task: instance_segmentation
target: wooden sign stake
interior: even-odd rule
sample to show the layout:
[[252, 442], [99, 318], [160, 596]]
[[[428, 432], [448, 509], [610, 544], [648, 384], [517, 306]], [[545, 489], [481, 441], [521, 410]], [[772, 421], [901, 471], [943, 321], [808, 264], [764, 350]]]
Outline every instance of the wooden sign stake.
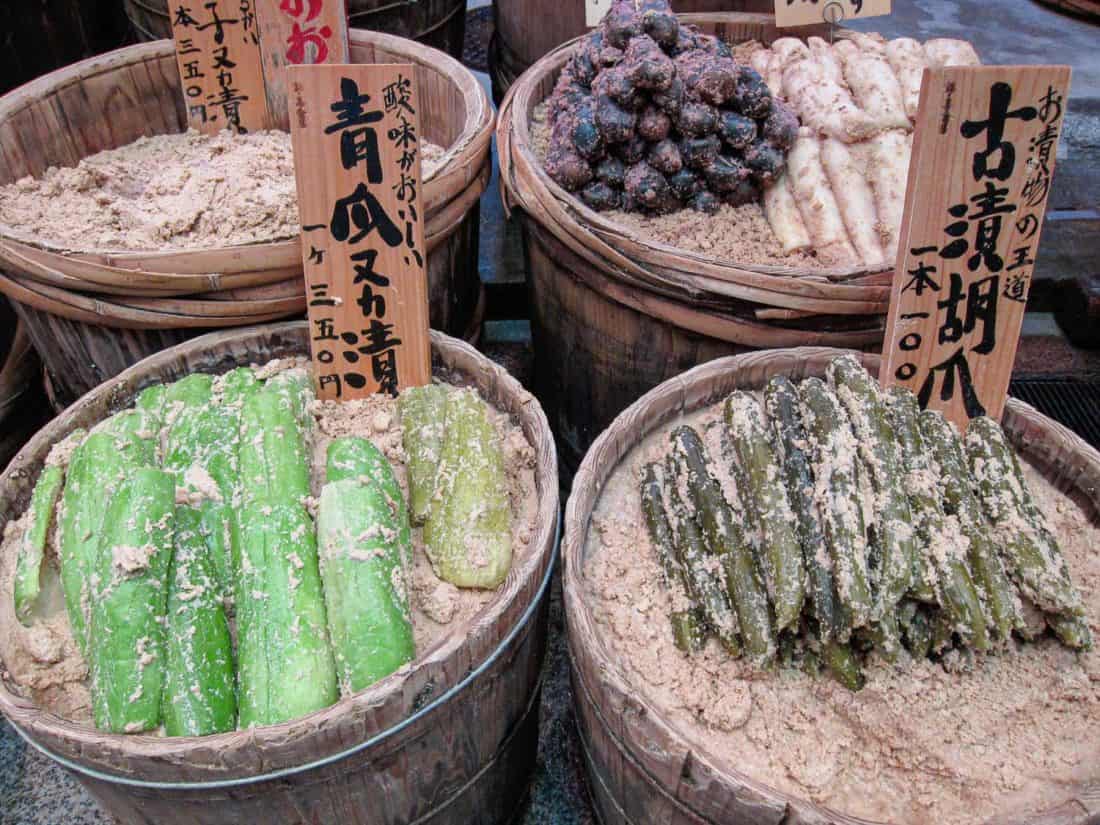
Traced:
[[429, 323], [423, 211], [421, 203], [420, 106], [414, 65], [383, 65], [298, 65], [286, 67], [290, 95], [291, 129], [302, 229], [302, 245], [313, 358], [318, 398], [351, 400], [382, 392], [394, 395], [402, 388], [431, 382]]
[[923, 406], [938, 409], [964, 432], [971, 419], [985, 414], [999, 420], [1004, 408], [1047, 203], [1070, 82], [1068, 66], [1021, 66], [1017, 67], [955, 67], [924, 72], [899, 248], [883, 350], [881, 383], [903, 385], [916, 392]]
[[345, 64], [350, 62], [347, 9], [346, 0], [254, 0], [260, 35], [260, 44], [267, 101], [274, 127], [286, 131], [290, 130], [286, 70], [287, 65]]
[[241, 132], [269, 129], [272, 125], [266, 100], [260, 50], [260, 39], [252, 0], [174, 0], [168, 5], [189, 128], [213, 135], [226, 127]]
[[804, 26], [818, 24], [824, 21], [833, 26], [844, 20], [859, 19], [890, 14], [892, 5], [891, 0], [775, 0], [775, 10], [776, 24], [779, 28]]

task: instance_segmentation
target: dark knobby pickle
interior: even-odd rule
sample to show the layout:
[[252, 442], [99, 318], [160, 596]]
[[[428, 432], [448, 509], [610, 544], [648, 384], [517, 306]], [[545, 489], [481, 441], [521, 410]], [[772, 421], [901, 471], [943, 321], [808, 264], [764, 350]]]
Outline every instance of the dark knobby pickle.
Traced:
[[718, 212], [722, 205], [722, 201], [712, 193], [706, 190], [703, 190], [690, 197], [687, 203], [692, 210], [705, 214], [713, 215]]
[[669, 176], [668, 181], [671, 190], [676, 197], [684, 202], [688, 201], [703, 189], [703, 182], [700, 177], [689, 169], [685, 168], [674, 174]]
[[749, 173], [746, 167], [734, 157], [726, 155], [719, 155], [710, 165], [702, 169], [703, 174], [710, 188], [718, 193], [729, 192], [735, 190], [739, 184], [747, 178]]
[[750, 146], [757, 139], [757, 123], [752, 119], [731, 111], [723, 111], [719, 113], [717, 133], [721, 140], [734, 150], [742, 150]]
[[640, 137], [649, 142], [654, 143], [664, 140], [668, 137], [671, 129], [671, 119], [666, 113], [652, 105], [647, 107], [642, 111], [637, 124], [637, 132]]
[[750, 203], [756, 202], [760, 200], [760, 189], [752, 179], [747, 178], [739, 182], [731, 189], [722, 193], [721, 197], [722, 202], [735, 207]]
[[613, 157], [607, 157], [599, 162], [595, 169], [595, 175], [596, 179], [617, 190], [622, 189], [625, 182], [626, 166], [620, 159]]
[[577, 153], [588, 160], [596, 160], [602, 156], [605, 147], [603, 139], [596, 124], [594, 103], [589, 99], [576, 106], [568, 117], [571, 124], [570, 136]]
[[670, 48], [676, 45], [679, 33], [679, 24], [675, 14], [670, 11], [662, 9], [651, 9], [644, 12], [642, 19], [642, 25], [644, 32], [658, 44], [664, 48]]
[[629, 140], [615, 146], [613, 150], [615, 155], [618, 157], [628, 166], [635, 164], [645, 159], [650, 147], [640, 136], [635, 136]]
[[688, 137], [680, 141], [679, 148], [685, 166], [692, 169], [700, 170], [712, 165], [717, 158], [721, 147], [718, 137], [714, 135], [709, 135], [702, 137]]
[[609, 143], [620, 143], [630, 140], [634, 135], [637, 118], [636, 114], [621, 107], [610, 97], [606, 95], [597, 96], [596, 107], [596, 124], [605, 141]]
[[625, 183], [625, 189], [628, 195], [644, 208], [651, 209], [658, 209], [666, 202], [671, 193], [667, 181], [662, 174], [644, 162], [642, 162], [628, 168]]
[[685, 90], [683, 82], [679, 77], [675, 77], [667, 89], [656, 93], [652, 97], [652, 102], [662, 111], [673, 118], [678, 116], [685, 101]]
[[773, 106], [771, 111], [764, 120], [762, 130], [764, 139], [779, 150], [786, 151], [792, 146], [798, 135], [799, 127], [798, 118], [790, 107], [776, 102]]
[[676, 70], [684, 82], [686, 89], [691, 96], [714, 106], [721, 106], [731, 99], [737, 89], [738, 75], [738, 67], [734, 61], [702, 50], [698, 50], [682, 54], [676, 58]]
[[598, 96], [607, 96], [625, 109], [634, 111], [640, 99], [639, 91], [629, 76], [625, 64], [620, 64], [602, 72], [592, 86], [593, 93]]
[[775, 179], [782, 171], [785, 165], [785, 159], [782, 153], [768, 143], [756, 143], [744, 153], [744, 163], [756, 180], [766, 183]]
[[679, 113], [674, 116], [674, 121], [677, 127], [686, 135], [701, 136], [712, 134], [716, 129], [718, 117], [717, 111], [714, 107], [701, 102], [686, 100], [681, 107]]
[[677, 71], [673, 62], [649, 36], [643, 34], [632, 39], [627, 49], [622, 66], [630, 80], [636, 88], [648, 91], [661, 91], [669, 87]]
[[771, 92], [761, 76], [755, 70], [748, 66], [741, 66], [736, 89], [730, 103], [741, 112], [753, 118], [765, 118], [771, 113], [773, 101]]
[[601, 26], [607, 42], [616, 48], [625, 49], [632, 38], [642, 33], [636, 8], [632, 0], [615, 0], [602, 22]]
[[650, 165], [665, 175], [672, 175], [682, 170], [683, 162], [677, 145], [674, 141], [666, 139], [655, 144], [650, 148], [647, 160]]
[[580, 197], [585, 204], [596, 211], [607, 211], [617, 209], [621, 204], [621, 196], [619, 192], [607, 184], [600, 181], [594, 181], [581, 190]]
[[576, 191], [585, 186], [592, 178], [592, 169], [588, 161], [576, 153], [561, 149], [552, 149], [548, 154], [545, 166], [548, 175], [556, 182], [564, 188], [570, 191]]

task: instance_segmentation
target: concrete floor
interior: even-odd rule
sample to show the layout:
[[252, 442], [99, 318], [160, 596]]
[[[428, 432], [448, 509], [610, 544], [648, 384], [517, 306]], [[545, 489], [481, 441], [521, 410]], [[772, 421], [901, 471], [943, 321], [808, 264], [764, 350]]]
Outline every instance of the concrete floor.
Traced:
[[[1070, 111], [1060, 154], [1051, 208], [1065, 212], [1067, 220], [1096, 220], [1100, 213], [1100, 27], [1058, 14], [1030, 0], [958, 0], [897, 0], [894, 15], [860, 22], [853, 26], [894, 36], [906, 35], [924, 39], [939, 36], [964, 37], [974, 42], [986, 63], [1069, 63], [1074, 69]], [[587, 797], [575, 728], [559, 586], [555, 581], [551, 615], [551, 630], [541, 710], [541, 740], [537, 767], [522, 825], [590, 825], [596, 821]], [[73, 780], [36, 753], [28, 750], [6, 722], [0, 723], [0, 825], [100, 825], [111, 821]], [[504, 222], [495, 176], [482, 201], [481, 275], [489, 283], [514, 283], [523, 281], [522, 254], [516, 232]], [[1021, 366], [1049, 369], [1052, 351], [1070, 371], [1097, 374], [1097, 358], [1068, 349], [1049, 316], [1029, 319], [1030, 336], [1020, 350]], [[489, 326], [485, 348], [522, 379], [528, 377], [529, 360], [524, 323], [494, 323]], [[1079, 250], [1066, 253], [1065, 268], [1097, 270], [1098, 259]], [[471, 7], [486, 5], [489, 0], [473, 0]], [[1087, 233], [1095, 244], [1095, 232]]]

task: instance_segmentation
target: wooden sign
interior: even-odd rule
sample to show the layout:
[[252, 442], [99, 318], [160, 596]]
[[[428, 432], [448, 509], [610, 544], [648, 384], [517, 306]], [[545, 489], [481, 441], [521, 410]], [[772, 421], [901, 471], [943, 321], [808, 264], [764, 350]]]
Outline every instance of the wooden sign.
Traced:
[[293, 65], [286, 68], [290, 93], [291, 129], [302, 229], [302, 249], [315, 376], [319, 398], [350, 400], [381, 392], [397, 395], [399, 388], [427, 384], [431, 377], [428, 302], [421, 183], [419, 99], [414, 65]]
[[1041, 232], [1069, 90], [1069, 67], [1022, 66], [958, 68], [924, 71], [899, 249], [883, 351], [882, 384], [902, 384], [916, 392], [923, 406], [939, 409], [963, 431], [971, 418], [987, 415], [999, 420], [1005, 402]]
[[775, 0], [775, 13], [777, 27], [792, 27], [818, 24], [822, 22], [839, 23], [845, 20], [859, 19], [890, 14], [891, 10], [891, 0]]
[[290, 130], [287, 94], [286, 65], [301, 65], [344, 64], [350, 62], [346, 0], [254, 0], [260, 35], [260, 42], [268, 105], [275, 127], [286, 131]]
[[258, 31], [253, 0], [172, 0], [169, 9], [189, 127], [210, 135], [228, 127], [241, 132], [268, 129], [272, 125], [266, 101]]

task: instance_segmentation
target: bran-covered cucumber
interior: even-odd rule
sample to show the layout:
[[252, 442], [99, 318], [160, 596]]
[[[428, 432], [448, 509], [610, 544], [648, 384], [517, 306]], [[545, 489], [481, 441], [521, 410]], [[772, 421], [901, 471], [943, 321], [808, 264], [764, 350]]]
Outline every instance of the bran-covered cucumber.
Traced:
[[412, 544], [409, 511], [404, 494], [392, 467], [386, 457], [369, 439], [357, 437], [335, 438], [328, 446], [326, 456], [326, 481], [331, 482], [353, 479], [376, 486], [383, 497], [399, 528], [398, 541], [407, 564], [412, 562]]
[[29, 626], [41, 591], [41, 574], [50, 527], [53, 523], [55, 510], [60, 497], [64, 480], [64, 470], [61, 466], [53, 465], [44, 468], [34, 488], [29, 509], [29, 518], [20, 545], [14, 584], [14, 604], [16, 616], [23, 625]]
[[725, 401], [725, 421], [734, 451], [748, 483], [741, 497], [754, 515], [761, 532], [762, 558], [766, 582], [773, 607], [777, 632], [797, 625], [802, 611], [805, 577], [802, 548], [798, 537], [797, 526], [787, 495], [784, 477], [771, 439], [765, 426], [760, 406], [755, 398], [745, 392], [733, 392]]
[[503, 455], [498, 435], [489, 417], [488, 407], [472, 389], [448, 391], [444, 419], [444, 441], [440, 455], [437, 481], [438, 487], [424, 531], [425, 547], [436, 574], [456, 586], [491, 589], [503, 582], [511, 566], [511, 519]]
[[429, 516], [436, 491], [436, 483], [444, 439], [444, 419], [447, 401], [447, 390], [439, 385], [432, 384], [406, 389], [400, 394], [398, 402], [403, 432], [403, 440], [407, 463], [410, 513], [413, 524], [423, 524]]
[[236, 726], [236, 677], [231, 635], [211, 550], [204, 536], [201, 512], [183, 504], [175, 509], [174, 548], [169, 577], [166, 622], [165, 686], [163, 698], [163, 721], [168, 736], [200, 736], [233, 730]]
[[241, 504], [246, 506], [258, 501], [288, 503], [301, 503], [310, 493], [310, 468], [303, 428], [295, 407], [287, 398], [284, 391], [266, 386], [245, 397], [241, 410], [239, 444], [239, 470], [241, 481]]
[[128, 470], [106, 508], [96, 558], [88, 642], [93, 716], [98, 729], [120, 733], [150, 731], [160, 725], [165, 666], [165, 620], [169, 569], [173, 547], [175, 488], [173, 476], [155, 468], [143, 467]]
[[672, 449], [670, 454], [675, 462], [674, 488], [682, 483], [687, 492], [688, 504], [696, 516], [711, 554], [718, 557], [724, 570], [728, 596], [738, 618], [739, 631], [744, 649], [755, 661], [764, 662], [772, 660], [776, 652], [776, 638], [765, 586], [759, 579], [751, 546], [720, 485], [708, 469], [709, 460], [702, 440], [696, 431], [686, 425], [675, 429], [671, 435]]
[[239, 727], [245, 728], [293, 719], [333, 704], [338, 698], [336, 669], [329, 641], [313, 520], [300, 504], [251, 500], [240, 511], [241, 556], [235, 594], [238, 641]]
[[329, 628], [338, 678], [344, 695], [360, 691], [412, 660], [415, 652], [401, 539], [403, 528], [399, 516], [390, 503], [389, 494], [377, 482], [363, 476], [328, 481], [321, 492], [318, 516], [318, 546]]

